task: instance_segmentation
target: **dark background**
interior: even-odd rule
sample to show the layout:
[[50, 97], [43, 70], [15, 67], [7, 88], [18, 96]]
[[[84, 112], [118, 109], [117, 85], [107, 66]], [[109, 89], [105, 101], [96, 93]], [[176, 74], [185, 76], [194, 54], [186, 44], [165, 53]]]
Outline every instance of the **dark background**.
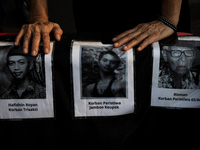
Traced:
[[[61, 0], [57, 1], [53, 0], [48, 0], [49, 10], [49, 19], [50, 21], [59, 23], [64, 32], [76, 32], [76, 28], [75, 27], [73, 10], [72, 5], [72, 0]], [[4, 20], [3, 24], [3, 28], [4, 32], [19, 32], [21, 26], [19, 22], [18, 23], [18, 18], [17, 14], [15, 10], [15, 4], [14, 0], [7, 0], [5, 6], [5, 7], [7, 14]], [[200, 0], [188, 0], [189, 2], [190, 11], [191, 23], [191, 33], [198, 35], [200, 35], [200, 9], [199, 11], [200, 5]]]
[[[137, 146], [146, 146], [154, 148], [157, 147], [177, 147], [177, 148], [189, 146], [190, 147], [199, 145], [199, 140], [198, 135], [200, 135], [199, 111], [195, 110], [187, 110], [163, 109], [149, 108], [150, 102], [150, 95], [147, 93], [150, 91], [151, 79], [151, 63], [149, 63], [152, 57], [151, 47], [149, 46], [141, 52], [136, 52], [136, 79], [137, 83], [136, 88], [136, 100], [137, 108], [134, 114], [110, 118], [92, 119], [71, 119], [70, 90], [70, 74], [68, 70], [64, 68], [70, 65], [68, 56], [69, 54], [71, 41], [74, 35], [69, 36], [69, 34], [62, 37], [61, 42], [57, 43], [55, 54], [55, 64], [54, 69], [55, 79], [55, 93], [56, 120], [24, 121], [2, 121], [0, 124], [0, 139], [1, 143], [9, 148], [36, 149], [41, 148], [50, 149], [54, 148], [58, 149], [62, 147], [60, 146], [70, 149], [73, 145], [73, 149], [120, 149], [120, 145], [123, 144], [123, 149], [128, 149], [131, 145], [134, 149]], [[73, 15], [72, 4], [71, 0], [63, 0], [58, 1], [48, 0], [49, 6], [49, 16], [51, 21], [59, 23], [64, 32], [76, 32]], [[4, 32], [19, 32], [20, 26], [15, 10], [15, 5], [14, 0], [7, 0], [6, 5], [7, 16], [5, 18], [3, 26]], [[189, 0], [191, 17], [191, 33], [198, 35], [200, 35], [200, 17], [199, 12], [200, 4], [200, 0]]]

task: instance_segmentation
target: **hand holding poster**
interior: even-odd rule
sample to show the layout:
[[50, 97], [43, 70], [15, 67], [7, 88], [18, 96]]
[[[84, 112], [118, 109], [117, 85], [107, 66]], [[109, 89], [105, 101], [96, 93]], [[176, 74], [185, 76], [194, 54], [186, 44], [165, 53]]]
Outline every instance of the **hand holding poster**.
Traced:
[[[0, 77], [1, 75], [0, 83], [1, 87], [0, 88], [0, 119], [16, 119], [45, 118], [50, 118], [54, 117], [53, 102], [53, 96], [52, 73], [52, 61], [53, 41], [51, 44], [51, 51], [49, 55], [45, 55], [41, 51], [35, 58], [29, 54], [24, 54], [23, 51], [22, 46], [16, 46], [12, 43], [5, 42], [1, 42], [0, 45]], [[42, 49], [42, 47], [39, 48]]]
[[159, 43], [157, 42], [153, 44], [153, 68], [152, 89], [151, 106], [171, 107], [190, 108], [200, 108], [200, 48], [200, 41], [199, 37], [180, 37], [175, 43]]
[[74, 103], [74, 109], [75, 117], [98, 116], [110, 116], [121, 115], [131, 113], [134, 111], [134, 83], [133, 78], [134, 74], [133, 69], [133, 50], [126, 52], [119, 48], [113, 48], [112, 45], [105, 45], [99, 42], [80, 42], [76, 41], [73, 43], [72, 54], [72, 67], [73, 81]]

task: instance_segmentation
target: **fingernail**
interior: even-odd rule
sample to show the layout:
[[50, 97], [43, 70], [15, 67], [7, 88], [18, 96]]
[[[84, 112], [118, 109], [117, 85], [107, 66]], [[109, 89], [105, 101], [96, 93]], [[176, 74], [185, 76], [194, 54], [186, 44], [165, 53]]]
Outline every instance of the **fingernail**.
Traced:
[[116, 37], [112, 39], [114, 42], [118, 39]]
[[49, 49], [47, 48], [44, 49], [45, 54], [48, 54], [49, 53]]
[[143, 49], [140, 47], [139, 46], [137, 50], [140, 51]]
[[33, 50], [32, 53], [33, 56], [37, 56], [35, 55], [37, 54], [35, 50]]
[[118, 41], [117, 43], [114, 43], [114, 46], [118, 46], [119, 45]]
[[127, 50], [128, 46], [124, 46], [124, 49]]
[[18, 44], [17, 40], [14, 44], [16, 47]]
[[60, 35], [57, 34], [56, 37], [59, 42], [61, 38]]
[[28, 53], [28, 49], [26, 48], [24, 48], [23, 51], [23, 53], [27, 54]]

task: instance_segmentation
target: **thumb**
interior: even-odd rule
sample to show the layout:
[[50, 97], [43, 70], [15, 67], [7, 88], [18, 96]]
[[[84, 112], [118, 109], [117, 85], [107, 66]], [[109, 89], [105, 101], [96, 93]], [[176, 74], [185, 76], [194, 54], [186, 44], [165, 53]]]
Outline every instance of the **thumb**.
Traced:
[[52, 31], [54, 34], [55, 39], [58, 41], [62, 40], [61, 39], [61, 37], [63, 33], [63, 31], [60, 26], [56, 23], [55, 22], [52, 30]]

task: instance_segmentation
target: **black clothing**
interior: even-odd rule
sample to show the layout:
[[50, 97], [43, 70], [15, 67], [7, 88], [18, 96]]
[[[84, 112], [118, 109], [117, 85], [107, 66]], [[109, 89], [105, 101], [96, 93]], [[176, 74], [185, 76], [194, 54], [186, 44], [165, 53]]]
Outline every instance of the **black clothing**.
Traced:
[[29, 22], [29, 15], [30, 15], [28, 3], [27, 4], [26, 0], [15, 0], [16, 6], [16, 12], [17, 16], [20, 21], [20, 24], [24, 25], [22, 24], [28, 24]]
[[[131, 1], [127, 0], [119, 1], [118, 2], [113, 0], [108, 1], [104, 0], [97, 1], [87, 0], [82, 1], [78, 0], [73, 0], [73, 6], [76, 28], [78, 32], [95, 32], [118, 34], [130, 29], [134, 28], [136, 26], [141, 23], [145, 23], [156, 20], [159, 13], [160, 15], [161, 4], [161, 0], [137, 0]], [[182, 5], [178, 27], [178, 32], [190, 32], [190, 14], [189, 9], [188, 0], [183, 0]]]
[[[115, 149], [115, 150], [135, 148], [147, 148], [162, 148], [161, 145], [168, 148], [175, 147], [175, 148], [196, 147], [199, 143], [199, 139], [194, 137], [200, 135], [199, 109], [170, 109], [150, 108], [151, 78], [152, 70], [151, 65], [152, 53], [151, 46], [149, 46], [140, 52], [135, 53], [136, 62], [135, 71], [136, 75], [135, 80], [137, 83], [135, 87], [136, 95], [136, 108], [134, 113], [126, 115], [113, 117], [109, 117], [81, 119], [72, 119], [73, 113], [72, 91], [70, 85], [71, 81], [70, 66], [70, 47], [72, 39], [97, 39], [98, 35], [76, 34], [68, 34], [63, 35], [60, 42], [56, 42], [53, 62], [54, 90], [55, 114], [56, 120], [42, 120], [44, 119], [36, 120], [15, 122], [17, 121], [2, 121], [0, 124], [1, 131], [0, 138], [2, 146], [9, 146], [9, 148], [16, 148], [16, 146], [23, 149], [31, 145], [32, 149], [44, 148], [55, 149], [62, 147], [77, 149], [89, 149], [102, 150]], [[5, 39], [9, 38], [5, 35]], [[183, 141], [188, 141], [183, 143], [182, 145]]]
[[113, 82], [117, 79], [113, 78], [110, 82], [108, 86], [104, 92], [102, 93], [104, 94], [99, 94], [98, 90], [97, 89], [97, 84], [100, 82], [96, 82], [94, 87], [93, 90], [93, 97], [115, 97], [113, 94], [112, 90], [111, 89]]
[[3, 24], [4, 17], [6, 16], [6, 12], [4, 6], [5, 0], [0, 0], [0, 33], [3, 32], [2, 24]]
[[0, 99], [42, 99], [46, 98], [46, 88], [43, 86], [33, 81], [30, 81], [28, 86], [27, 86], [25, 91], [23, 92], [21, 96], [19, 96], [17, 91], [17, 87], [18, 86], [14, 85], [0, 96]]
[[147, 0], [131, 1], [127, 0], [121, 1], [107, 1], [103, 0], [99, 1], [86, 0], [82, 1], [77, 0], [73, 0], [75, 22], [77, 29], [78, 32], [97, 32], [110, 33], [117, 34], [125, 31], [126, 30], [131, 29], [140, 23], [143, 23], [151, 21], [156, 19], [157, 15], [159, 12], [160, 4], [160, 0], [155, 0], [151, 1]]

